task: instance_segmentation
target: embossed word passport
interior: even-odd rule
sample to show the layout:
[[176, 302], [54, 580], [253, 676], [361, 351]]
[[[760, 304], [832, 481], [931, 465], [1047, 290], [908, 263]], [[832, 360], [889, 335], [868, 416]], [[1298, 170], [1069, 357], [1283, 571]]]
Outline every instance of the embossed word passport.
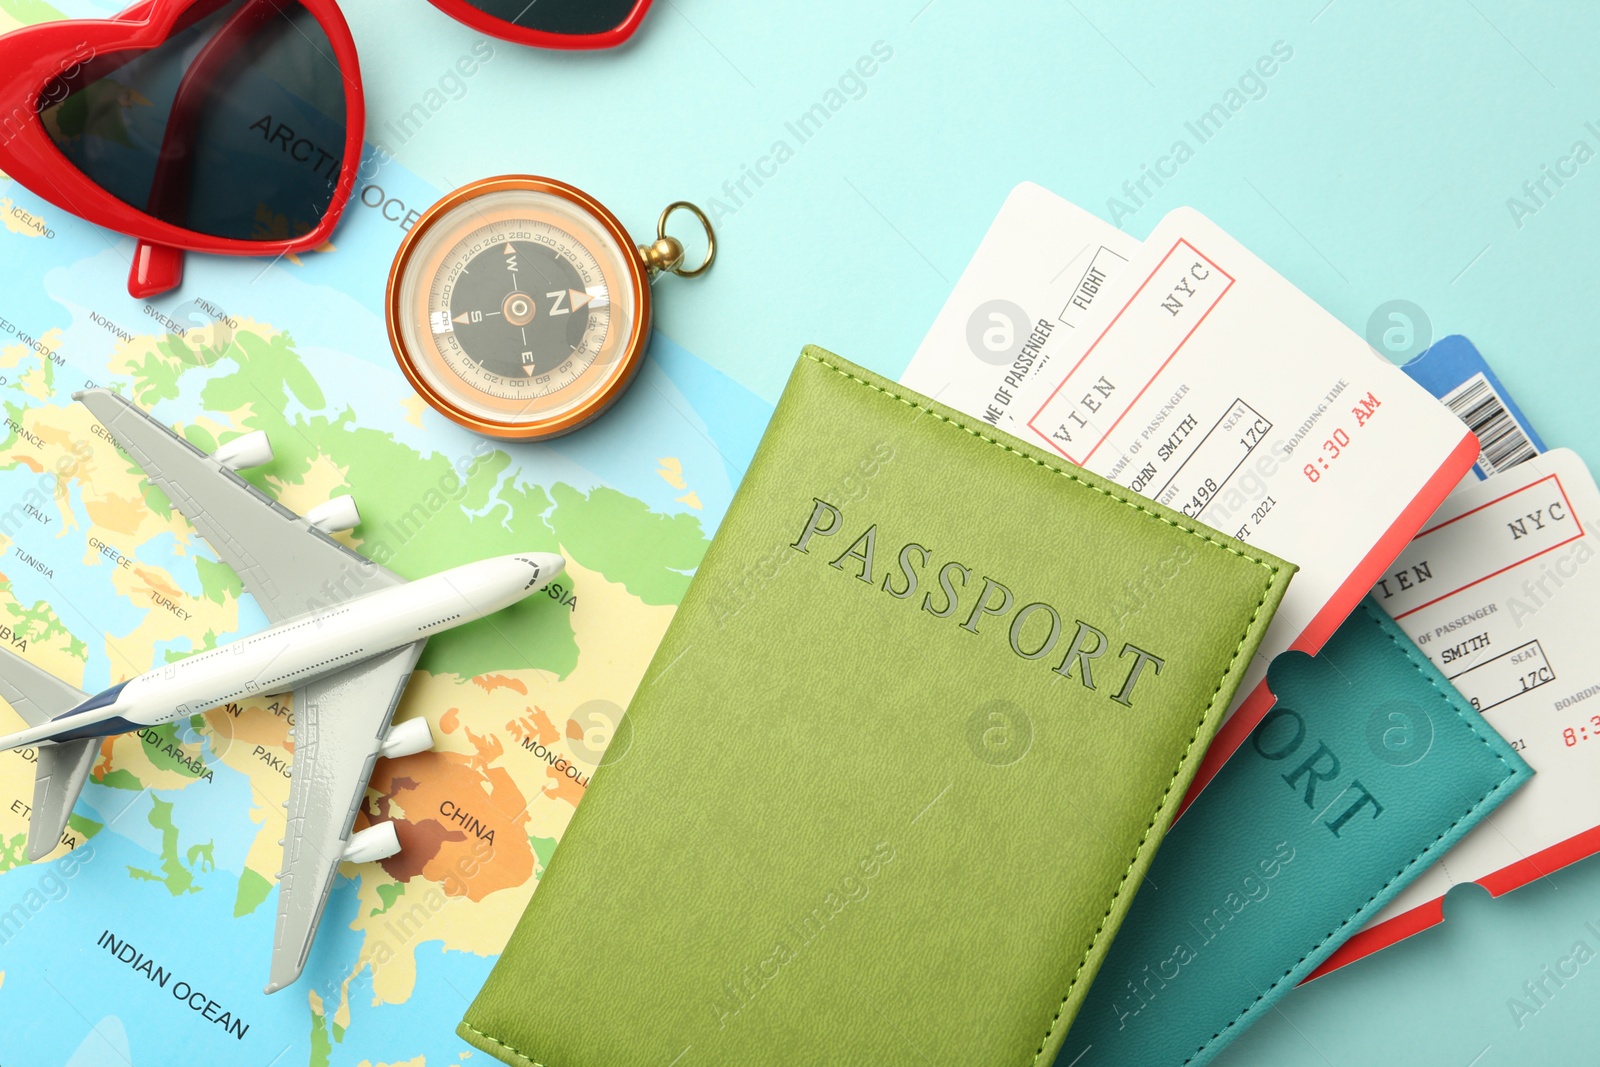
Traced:
[[684, 1064], [1050, 1064], [1295, 568], [814, 347], [800, 358], [757, 454], [576, 815], [503, 955], [457, 1031], [467, 1042], [512, 1064], [563, 1067]]
[[1170, 832], [1057, 1059], [1057, 1067], [1137, 1064], [1143, 1067], [1198, 1067], [1214, 1057], [1533, 775], [1528, 766], [1370, 598], [1339, 629], [1315, 658], [1288, 652], [1272, 663], [1268, 681], [1277, 702]]

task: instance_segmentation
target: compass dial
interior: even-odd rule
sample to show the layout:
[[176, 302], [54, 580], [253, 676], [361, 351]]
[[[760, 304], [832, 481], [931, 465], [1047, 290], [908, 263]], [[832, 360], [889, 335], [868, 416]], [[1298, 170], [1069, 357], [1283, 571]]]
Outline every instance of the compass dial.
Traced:
[[501, 178], [465, 188], [423, 214], [402, 246], [390, 284], [391, 338], [404, 371], [425, 398], [454, 420], [499, 437], [541, 438], [568, 431], [593, 417], [619, 395], [639, 363], [649, 308], [641, 261], [616, 221], [580, 192], [543, 179]]

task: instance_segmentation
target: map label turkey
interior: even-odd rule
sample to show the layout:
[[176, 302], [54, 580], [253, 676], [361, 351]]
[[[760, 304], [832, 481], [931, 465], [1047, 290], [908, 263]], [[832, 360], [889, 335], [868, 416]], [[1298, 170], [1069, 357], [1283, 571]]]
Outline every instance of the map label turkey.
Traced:
[[126, 940], [120, 940], [108, 930], [103, 930], [96, 946], [105, 948], [111, 956], [164, 990], [170, 990], [175, 1000], [183, 1003], [206, 1021], [222, 1027], [238, 1040], [243, 1041], [250, 1025], [184, 980], [174, 980], [173, 972], [141, 952]]
[[164, 608], [182, 620], [186, 620], [192, 617], [192, 613], [181, 607], [171, 598], [152, 590], [150, 595], [153, 602], [157, 605]]

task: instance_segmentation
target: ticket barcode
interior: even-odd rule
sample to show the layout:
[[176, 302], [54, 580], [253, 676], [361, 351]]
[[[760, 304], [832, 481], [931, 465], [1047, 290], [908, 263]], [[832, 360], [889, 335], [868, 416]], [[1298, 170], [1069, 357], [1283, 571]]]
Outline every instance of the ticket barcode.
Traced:
[[1452, 412], [1468, 426], [1480, 443], [1479, 465], [1488, 476], [1505, 470], [1534, 457], [1538, 452], [1526, 431], [1517, 421], [1502, 398], [1480, 371], [1441, 399]]

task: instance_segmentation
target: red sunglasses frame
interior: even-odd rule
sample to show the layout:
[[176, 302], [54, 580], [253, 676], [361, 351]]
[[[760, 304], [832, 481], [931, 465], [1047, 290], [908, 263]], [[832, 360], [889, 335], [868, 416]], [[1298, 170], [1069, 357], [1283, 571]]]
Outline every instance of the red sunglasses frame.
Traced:
[[[132, 237], [139, 242], [129, 276], [129, 294], [139, 298], [153, 296], [176, 287], [181, 280], [184, 251], [247, 256], [275, 256], [314, 249], [328, 240], [353, 192], [361, 160], [365, 121], [364, 98], [355, 43], [335, 0], [251, 0], [227, 25], [247, 26], [251, 6], [296, 3], [314, 16], [327, 36], [345, 84], [345, 135], [340, 170], [329, 206], [315, 227], [294, 238], [256, 241], [208, 235], [174, 225], [127, 204], [89, 179], [58, 149], [45, 128], [37, 106], [44, 90], [53, 80], [95, 55], [153, 49], [167, 40], [180, 16], [204, 0], [145, 0], [108, 20], [73, 19], [25, 27], [0, 37], [0, 155], [0, 169], [41, 197], [78, 217]], [[173, 122], [194, 113], [179, 100], [174, 105]], [[162, 197], [173, 195], [163, 185], [152, 192]], [[213, 54], [198, 61], [209, 66], [218, 60]]]
[[560, 34], [526, 28], [486, 13], [465, 0], [429, 0], [434, 6], [452, 18], [483, 33], [516, 43], [551, 49], [577, 50], [610, 48], [621, 44], [633, 36], [650, 8], [652, 0], [636, 0], [635, 6], [621, 23], [613, 29], [594, 34]]

